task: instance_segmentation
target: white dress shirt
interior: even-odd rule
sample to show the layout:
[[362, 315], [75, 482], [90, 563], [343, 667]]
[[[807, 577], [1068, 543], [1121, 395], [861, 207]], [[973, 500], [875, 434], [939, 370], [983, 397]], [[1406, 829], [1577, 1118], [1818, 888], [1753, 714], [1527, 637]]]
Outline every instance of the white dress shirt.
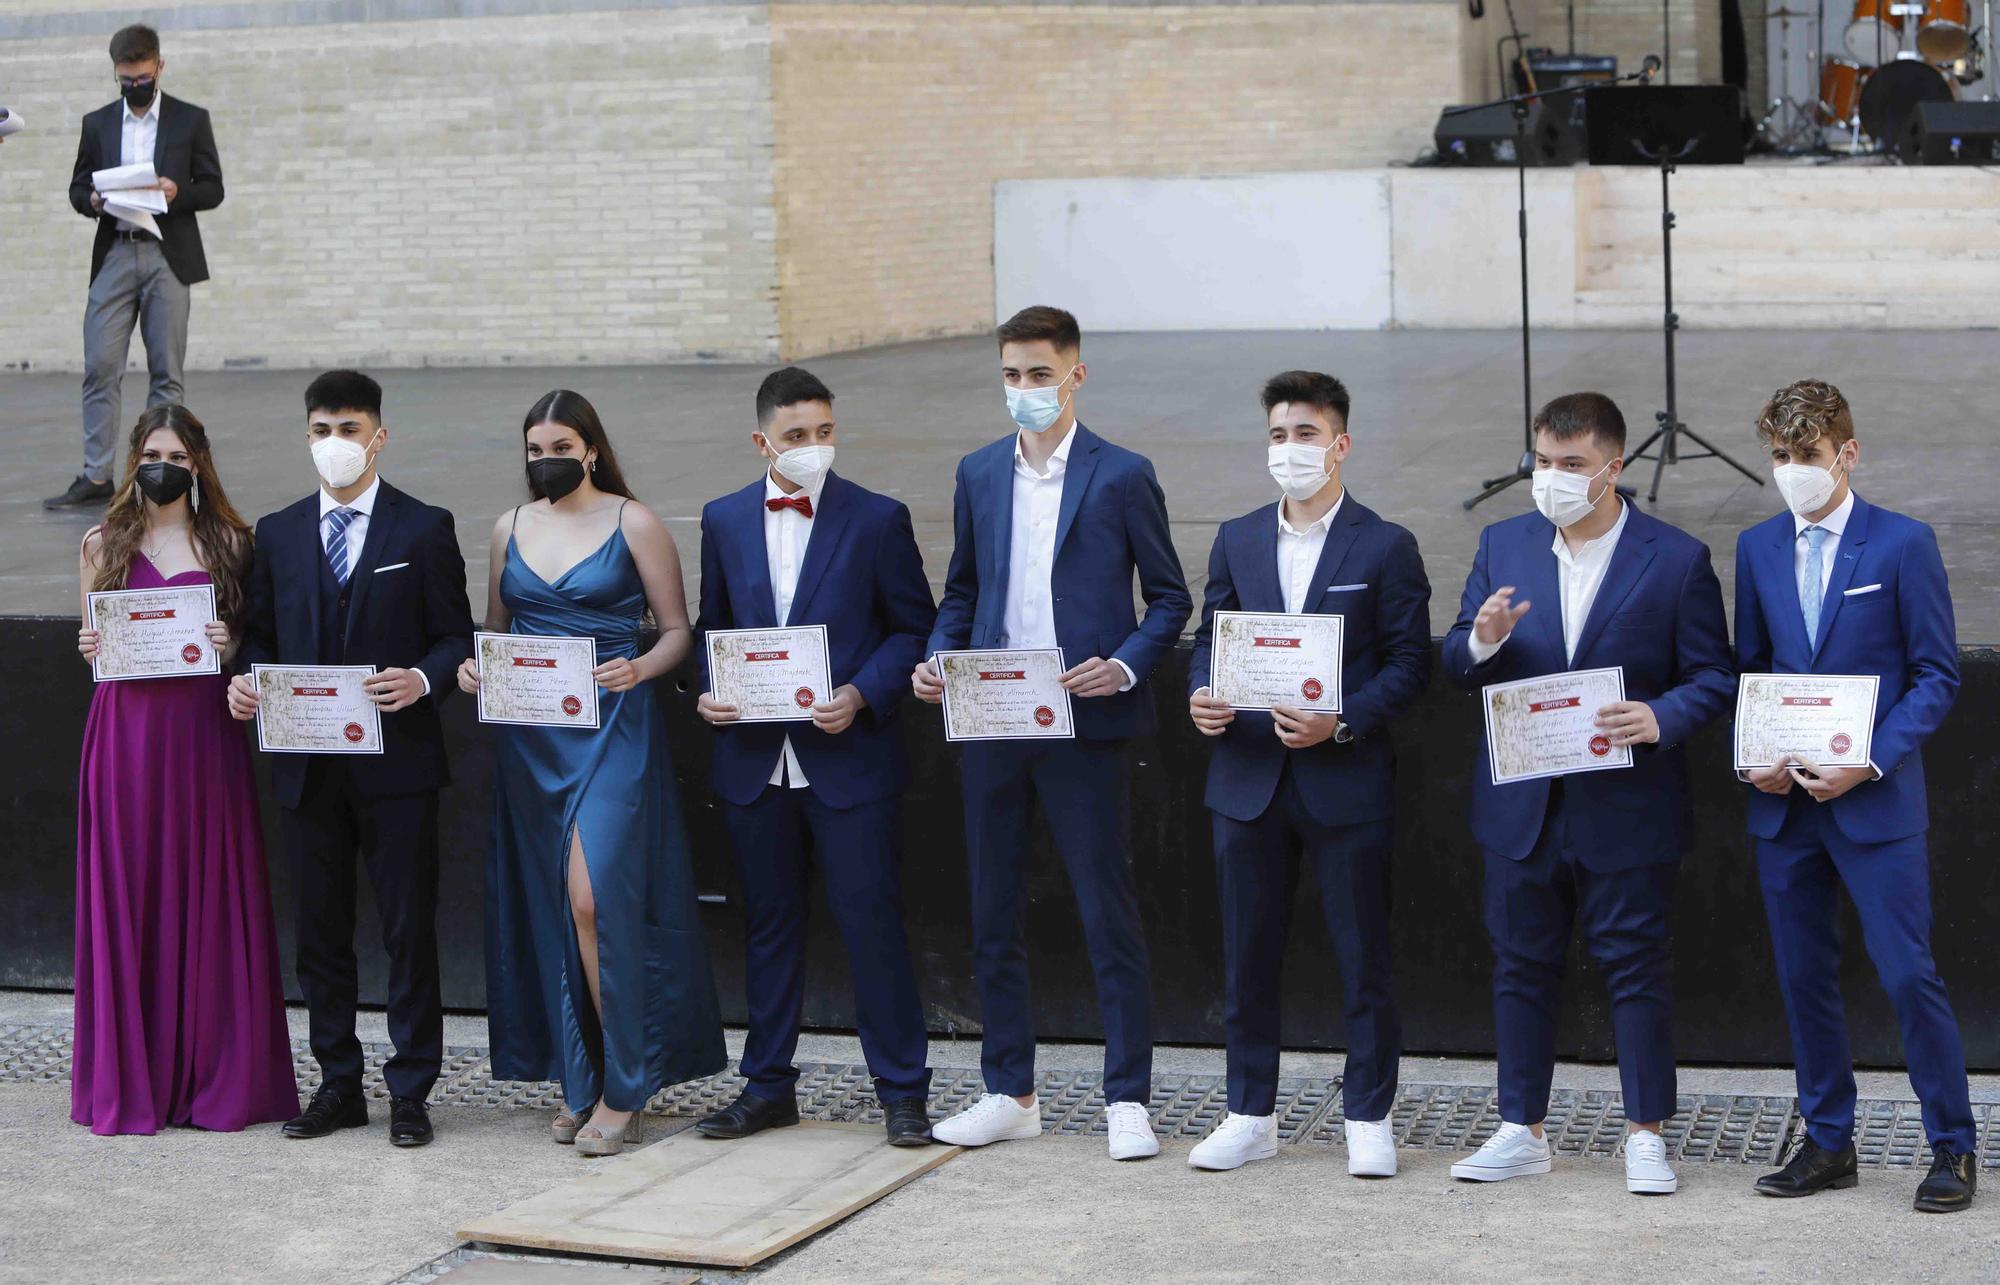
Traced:
[[1277, 566], [1279, 582], [1284, 594], [1285, 613], [1298, 614], [1305, 610], [1315, 572], [1322, 554], [1330, 526], [1344, 504], [1344, 491], [1333, 507], [1303, 530], [1295, 529], [1287, 519], [1283, 501], [1278, 506]]
[[[1037, 471], [1023, 452], [1021, 433], [1016, 434], [1009, 569], [1003, 617], [1004, 646], [1013, 649], [1052, 649], [1059, 646], [1053, 617], [1052, 570], [1067, 462], [1077, 434], [1074, 422], [1049, 460], [1047, 473]], [[1137, 677], [1125, 662], [1109, 657], [1126, 675], [1120, 691], [1131, 690]], [[1072, 667], [1088, 657], [1064, 656]]]
[[[765, 493], [764, 534], [767, 552], [767, 565], [774, 598], [775, 618], [780, 627], [787, 622], [814, 523], [795, 508], [770, 509], [769, 500], [792, 498], [767, 471]], [[796, 756], [790, 737], [785, 737], [780, 758], [767, 784], [804, 789], [809, 783]], [[825, 476], [822, 472], [817, 486], [799, 491], [817, 507]]]
[[[1828, 533], [1822, 544], [1821, 590], [1822, 601], [1830, 585], [1839, 544], [1854, 508], [1854, 495], [1851, 489], [1840, 505], [1823, 519], [1815, 523], [1795, 514], [1794, 573], [1799, 602], [1803, 604], [1809, 543], [1804, 534], [1808, 527], [1818, 526]], [[1822, 605], [1822, 622], [1827, 613]]]
[[[319, 540], [323, 557], [332, 528], [328, 518], [334, 511], [343, 507], [354, 511], [355, 515], [344, 529], [346, 568], [351, 588], [353, 574], [362, 553], [373, 510], [379, 495], [381, 480], [379, 475], [360, 496], [344, 505], [332, 497], [323, 486], [319, 492]], [[430, 679], [420, 668], [416, 670], [427, 696], [431, 691]]]
[[[1621, 497], [1619, 516], [1607, 533], [1572, 550], [1559, 528], [1555, 533], [1552, 550], [1557, 561], [1563, 631], [1567, 661], [1573, 663], [1578, 642], [1629, 516], [1630, 506]], [[1498, 652], [1507, 640], [1504, 636], [1497, 644], [1485, 644], [1475, 634], [1467, 641], [1474, 663], [1482, 663]]]
[[[129, 104], [122, 104], [121, 156], [120, 165], [154, 163], [159, 119], [162, 104], [161, 95], [156, 85], [154, 99], [143, 115], [135, 115]], [[120, 218], [116, 223], [120, 231], [147, 231], [139, 225]]]

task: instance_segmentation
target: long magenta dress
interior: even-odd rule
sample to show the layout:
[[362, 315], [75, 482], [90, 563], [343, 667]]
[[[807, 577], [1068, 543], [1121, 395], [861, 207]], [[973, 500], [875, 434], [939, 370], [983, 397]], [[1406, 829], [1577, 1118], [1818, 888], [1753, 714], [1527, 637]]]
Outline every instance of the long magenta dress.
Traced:
[[[210, 675], [97, 684], [83, 738], [78, 809], [72, 1119], [99, 1134], [152, 1134], [168, 1124], [231, 1132], [251, 1124], [288, 1119], [298, 1111], [255, 781], [244, 730], [225, 710], [226, 677]], [[207, 573], [196, 569], [165, 580], [143, 555], [134, 554], [130, 588], [207, 584]]]

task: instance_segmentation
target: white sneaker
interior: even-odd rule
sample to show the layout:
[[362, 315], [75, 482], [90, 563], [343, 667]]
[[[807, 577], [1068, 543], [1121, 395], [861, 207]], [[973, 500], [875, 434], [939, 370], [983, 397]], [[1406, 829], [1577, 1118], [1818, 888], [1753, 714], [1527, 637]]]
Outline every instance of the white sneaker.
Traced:
[[1021, 1140], [1039, 1137], [1042, 1131], [1038, 1099], [1034, 1106], [1024, 1107], [1006, 1094], [985, 1093], [978, 1101], [960, 1113], [937, 1124], [932, 1131], [933, 1140], [948, 1145], [976, 1147], [1003, 1140]]
[[1109, 1137], [1109, 1154], [1113, 1160], [1127, 1160], [1147, 1158], [1158, 1155], [1160, 1147], [1145, 1106], [1137, 1102], [1115, 1102], [1107, 1105], [1106, 1114]]
[[1628, 1132], [1625, 1143], [1626, 1186], [1629, 1192], [1637, 1194], [1674, 1194], [1679, 1180], [1667, 1162], [1665, 1143], [1660, 1134], [1649, 1130]]
[[1190, 1167], [1214, 1171], [1232, 1170], [1252, 1161], [1274, 1158], [1277, 1153], [1275, 1115], [1251, 1116], [1230, 1112], [1214, 1130], [1192, 1149], [1188, 1158]]
[[1472, 1156], [1450, 1167], [1453, 1178], [1470, 1181], [1495, 1182], [1520, 1176], [1550, 1173], [1552, 1166], [1551, 1151], [1546, 1137], [1536, 1137], [1525, 1124], [1503, 1123], [1498, 1131]]
[[1396, 1176], [1398, 1164], [1391, 1121], [1385, 1118], [1378, 1121], [1364, 1121], [1346, 1120], [1345, 1135], [1348, 1157], [1348, 1171], [1351, 1176], [1383, 1178]]

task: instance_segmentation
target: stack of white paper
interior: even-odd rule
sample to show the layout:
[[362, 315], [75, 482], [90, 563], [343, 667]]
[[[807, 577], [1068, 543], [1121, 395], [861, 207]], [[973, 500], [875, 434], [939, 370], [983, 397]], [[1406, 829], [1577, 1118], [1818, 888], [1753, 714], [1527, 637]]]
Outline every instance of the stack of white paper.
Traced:
[[4, 106], [0, 106], [0, 139], [19, 132], [25, 128], [25, 123], [17, 112], [13, 112]]
[[151, 161], [94, 171], [93, 186], [102, 197], [105, 212], [132, 223], [158, 237], [158, 228], [152, 216], [168, 212], [165, 194], [157, 188], [159, 181]]

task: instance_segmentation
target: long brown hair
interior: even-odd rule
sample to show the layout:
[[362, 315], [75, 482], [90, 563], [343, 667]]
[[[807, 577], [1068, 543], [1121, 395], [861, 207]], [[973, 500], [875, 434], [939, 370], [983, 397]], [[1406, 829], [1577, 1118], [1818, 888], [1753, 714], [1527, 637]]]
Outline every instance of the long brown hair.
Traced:
[[[580, 394], [566, 389], [557, 389], [546, 394], [535, 403], [524, 419], [523, 434], [544, 423], [556, 424], [576, 432], [587, 447], [597, 450], [597, 461], [591, 477], [598, 490], [630, 499], [636, 499], [626, 483], [599, 416], [589, 401]], [[545, 498], [529, 473], [528, 490], [535, 499]]]
[[251, 528], [231, 505], [214, 464], [206, 430], [200, 421], [182, 405], [170, 404], [146, 408], [131, 431], [124, 481], [110, 502], [100, 532], [95, 590], [106, 591], [128, 588], [131, 564], [145, 533], [144, 503], [135, 481], [145, 443], [152, 433], [163, 428], [176, 434], [188, 452], [196, 477], [200, 504], [191, 514], [191, 539], [198, 558], [214, 584], [219, 616], [234, 629], [240, 625], [245, 606], [244, 583], [249, 575], [252, 547]]

